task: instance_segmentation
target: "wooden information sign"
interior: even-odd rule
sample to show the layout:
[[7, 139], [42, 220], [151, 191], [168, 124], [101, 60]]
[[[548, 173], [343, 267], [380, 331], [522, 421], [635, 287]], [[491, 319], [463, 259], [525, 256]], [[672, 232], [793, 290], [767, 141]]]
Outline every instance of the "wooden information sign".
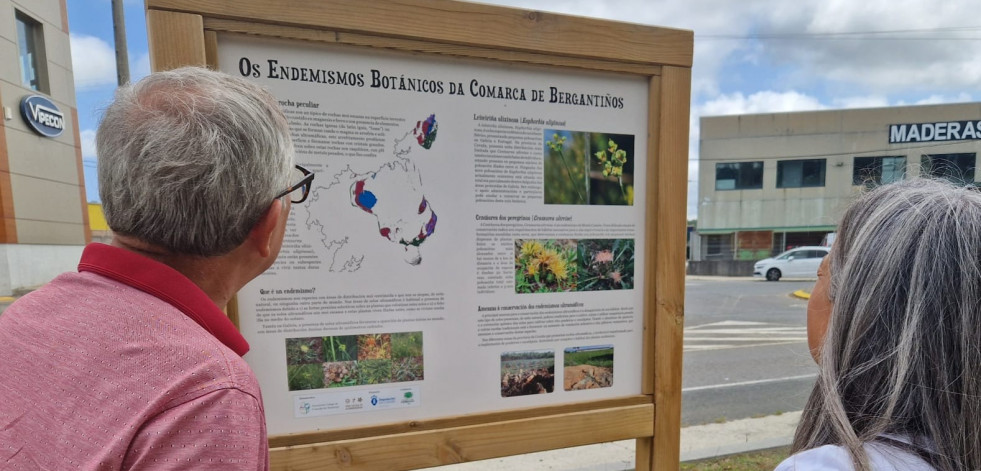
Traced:
[[240, 291], [228, 312], [253, 348], [246, 356], [262, 387], [273, 470], [406, 470], [626, 439], [637, 439], [637, 470], [677, 470], [679, 459], [689, 109], [693, 34], [685, 31], [446, 0], [146, 0], [152, 69], [163, 70], [189, 65], [208, 66], [258, 83], [275, 95], [290, 123], [297, 162], [317, 174], [307, 202], [292, 205], [284, 246], [276, 265]]

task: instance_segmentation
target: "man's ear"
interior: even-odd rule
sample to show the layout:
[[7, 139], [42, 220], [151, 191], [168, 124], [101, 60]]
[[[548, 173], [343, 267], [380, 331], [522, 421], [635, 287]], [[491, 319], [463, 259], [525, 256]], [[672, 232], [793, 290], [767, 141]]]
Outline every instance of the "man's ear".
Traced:
[[254, 226], [251, 230], [248, 236], [248, 240], [263, 258], [268, 257], [273, 253], [273, 236], [279, 224], [282, 213], [285, 209], [283, 203], [279, 198], [272, 202], [258, 222]]

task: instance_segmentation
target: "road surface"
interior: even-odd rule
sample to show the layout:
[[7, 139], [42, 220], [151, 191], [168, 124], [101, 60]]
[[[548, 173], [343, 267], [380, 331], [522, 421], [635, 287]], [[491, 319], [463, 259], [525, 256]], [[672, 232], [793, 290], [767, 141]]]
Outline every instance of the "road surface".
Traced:
[[817, 368], [808, 352], [806, 341], [806, 301], [790, 295], [797, 290], [811, 291], [814, 280], [784, 280], [773, 282], [743, 278], [688, 277], [686, 281], [686, 303], [685, 312], [682, 422], [683, 426], [770, 415], [803, 409], [815, 379]]

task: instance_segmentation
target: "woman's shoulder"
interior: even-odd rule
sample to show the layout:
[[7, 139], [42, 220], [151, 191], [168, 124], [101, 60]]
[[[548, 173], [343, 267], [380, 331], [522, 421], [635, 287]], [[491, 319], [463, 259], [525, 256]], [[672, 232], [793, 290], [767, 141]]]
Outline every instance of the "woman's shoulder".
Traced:
[[[837, 445], [825, 445], [792, 455], [777, 466], [775, 471], [854, 471], [851, 456], [845, 448]], [[906, 451], [887, 445], [877, 443], [864, 445], [872, 468], [876, 471], [934, 471], [933, 467], [919, 457]]]
[[793, 455], [782, 462], [776, 467], [775, 471], [794, 471], [798, 470], [819, 471], [828, 470], [833, 471], [854, 470], [851, 459], [848, 452], [842, 447], [834, 445], [823, 446], [803, 451]]

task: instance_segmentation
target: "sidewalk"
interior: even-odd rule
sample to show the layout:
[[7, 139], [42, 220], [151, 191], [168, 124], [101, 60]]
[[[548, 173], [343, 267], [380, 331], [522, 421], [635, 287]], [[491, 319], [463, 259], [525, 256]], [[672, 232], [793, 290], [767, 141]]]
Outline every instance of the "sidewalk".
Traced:
[[752, 276], [724, 276], [702, 275], [686, 275], [685, 278], [689, 281], [750, 281], [754, 280], [765, 281], [760, 278], [756, 278]]
[[[724, 423], [685, 427], [681, 431], [681, 461], [687, 461], [790, 445], [801, 411], [778, 415], [729, 421]], [[626, 440], [615, 442], [584, 446], [438, 467], [439, 471], [498, 471], [519, 469], [524, 470], [583, 471], [625, 471], [634, 469], [635, 455], [635, 440]]]
[[[693, 281], [754, 281], [770, 283], [761, 277], [749, 276], [728, 276], [706, 275], [685, 275], [686, 280]], [[795, 277], [791, 278], [781, 278], [781, 280], [788, 281], [817, 281], [817, 277]]]

